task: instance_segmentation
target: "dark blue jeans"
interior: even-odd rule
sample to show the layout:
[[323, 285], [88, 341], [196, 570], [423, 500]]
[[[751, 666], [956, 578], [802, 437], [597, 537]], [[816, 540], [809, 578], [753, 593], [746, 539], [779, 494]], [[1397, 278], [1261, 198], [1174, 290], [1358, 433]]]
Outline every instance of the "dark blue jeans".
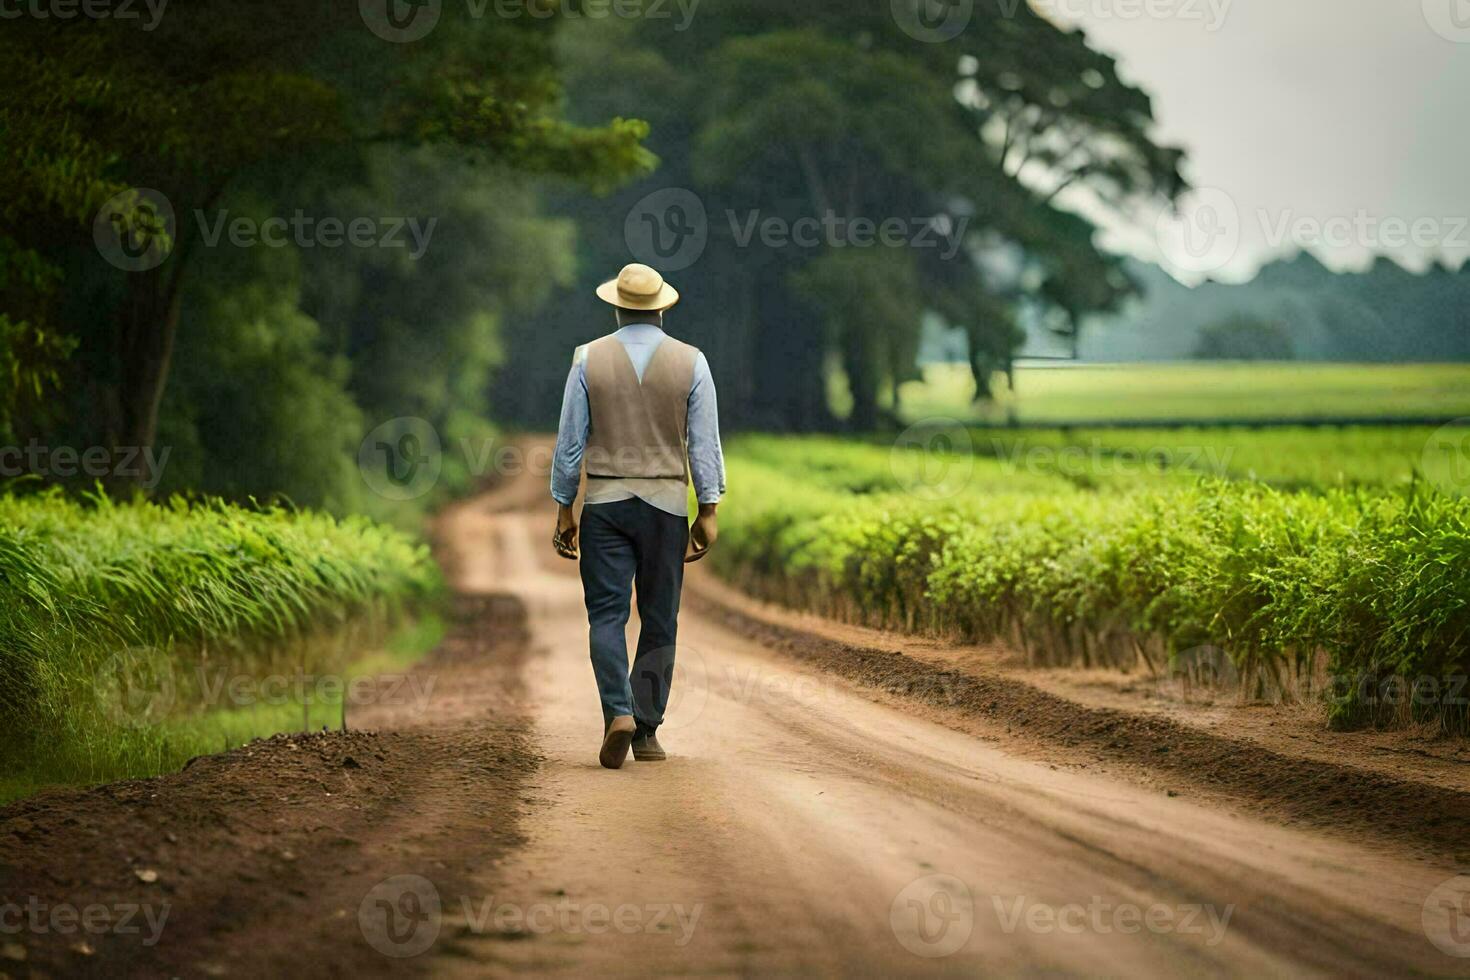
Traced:
[[[582, 512], [580, 535], [580, 570], [590, 628], [591, 657], [605, 724], [617, 715], [633, 715], [642, 734], [654, 731], [663, 722], [674, 671], [677, 623], [689, 526], [687, 518], [667, 513], [635, 497], [621, 501], [585, 506]], [[630, 670], [624, 629], [630, 617], [630, 598], [635, 587], [641, 627], [634, 659]]]

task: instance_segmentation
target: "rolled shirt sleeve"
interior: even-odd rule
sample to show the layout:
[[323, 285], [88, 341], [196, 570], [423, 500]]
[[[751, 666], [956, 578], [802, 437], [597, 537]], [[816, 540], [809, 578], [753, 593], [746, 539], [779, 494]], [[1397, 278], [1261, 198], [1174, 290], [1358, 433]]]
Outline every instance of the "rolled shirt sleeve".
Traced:
[[688, 402], [687, 428], [690, 471], [697, 499], [700, 504], [717, 504], [726, 490], [725, 471], [718, 422], [717, 396], [714, 383], [705, 355], [700, 351], [695, 364], [694, 377]]
[[570, 506], [575, 500], [579, 489], [582, 462], [590, 428], [590, 411], [585, 379], [585, 348], [578, 348], [565, 386], [557, 439], [551, 470], [551, 495], [559, 503]]

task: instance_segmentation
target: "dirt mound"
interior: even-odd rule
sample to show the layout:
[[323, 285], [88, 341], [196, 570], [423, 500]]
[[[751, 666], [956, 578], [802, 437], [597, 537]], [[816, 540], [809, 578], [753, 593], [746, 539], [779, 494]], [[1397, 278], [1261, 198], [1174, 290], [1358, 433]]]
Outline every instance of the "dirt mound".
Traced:
[[[521, 718], [512, 709], [505, 679], [516, 675], [525, 640], [525, 610], [512, 598], [460, 599], [454, 627], [439, 650], [417, 668], [440, 681], [433, 710], [400, 731], [360, 731], [281, 735], [222, 754], [195, 758], [179, 773], [76, 791], [50, 791], [0, 809], [0, 911], [21, 931], [0, 938], [0, 970], [47, 975], [269, 975], [300, 972], [304, 961], [330, 975], [381, 971], [387, 961], [363, 937], [358, 913], [370, 890], [388, 875], [421, 875], [449, 889], [492, 866], [517, 842], [523, 783], [536, 764]], [[475, 702], [462, 697], [466, 683], [485, 695]], [[395, 720], [382, 708], [376, 721], [388, 729]], [[326, 963], [315, 950], [333, 950]]]

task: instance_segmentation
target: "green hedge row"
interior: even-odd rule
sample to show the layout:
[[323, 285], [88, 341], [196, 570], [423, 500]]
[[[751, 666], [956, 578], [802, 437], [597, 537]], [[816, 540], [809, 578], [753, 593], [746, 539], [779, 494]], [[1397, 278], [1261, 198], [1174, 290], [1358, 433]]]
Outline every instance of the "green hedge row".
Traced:
[[785, 466], [771, 440], [760, 440], [746, 457], [735, 447], [717, 562], [727, 575], [769, 597], [874, 624], [951, 632], [978, 639], [1001, 637], [1100, 647], [1123, 638], [1160, 638], [1171, 654], [1209, 644], [1227, 651], [1246, 677], [1301, 668], [1323, 650], [1329, 659], [1331, 720], [1342, 727], [1383, 716], [1406, 695], [1385, 698], [1382, 684], [1391, 677], [1409, 681], [1413, 716], [1465, 728], [1464, 676], [1470, 668], [1470, 502], [1423, 490], [1282, 492], [1258, 484], [1217, 480], [1141, 482], [1136, 488], [1089, 492], [1058, 484], [1011, 491], [987, 469], [968, 481], [974, 488], [937, 501], [895, 488], [895, 469], [871, 447], [855, 446], [841, 466], [842, 449], [794, 440]]

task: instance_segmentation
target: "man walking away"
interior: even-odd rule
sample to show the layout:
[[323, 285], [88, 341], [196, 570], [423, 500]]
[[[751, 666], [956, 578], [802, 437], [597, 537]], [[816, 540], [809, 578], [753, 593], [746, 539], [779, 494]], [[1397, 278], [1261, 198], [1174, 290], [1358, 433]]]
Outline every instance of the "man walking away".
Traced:
[[[667, 706], [674, 671], [677, 621], [685, 563], [703, 559], [717, 538], [716, 508], [725, 488], [714, 383], [702, 352], [663, 333], [663, 315], [680, 297], [655, 269], [630, 263], [617, 278], [599, 286], [596, 295], [616, 308], [617, 331], [576, 349], [566, 385], [551, 479], [551, 493], [560, 506], [552, 544], [562, 558], [579, 559], [590, 630], [591, 659], [602, 707], [605, 733], [598, 759], [605, 768], [619, 769], [631, 748], [636, 761], [659, 761], [667, 758], [655, 735]], [[624, 633], [635, 588], [641, 628], [630, 671]], [[580, 531], [573, 508], [584, 463], [588, 484]], [[699, 507], [692, 529], [688, 521], [688, 486], [691, 474]]]

